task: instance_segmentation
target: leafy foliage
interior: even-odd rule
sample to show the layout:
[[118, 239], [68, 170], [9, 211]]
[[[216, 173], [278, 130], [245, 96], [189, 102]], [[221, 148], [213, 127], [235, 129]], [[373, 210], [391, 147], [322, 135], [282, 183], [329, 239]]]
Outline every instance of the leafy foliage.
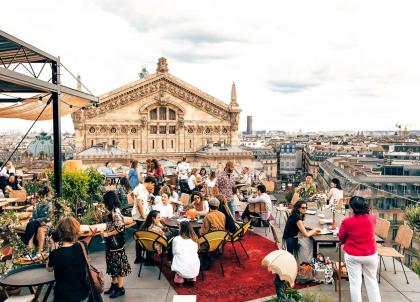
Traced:
[[88, 176], [88, 189], [87, 193], [92, 197], [94, 197], [100, 195], [100, 188], [103, 182], [103, 177], [95, 168], [91, 166], [85, 172]]
[[411, 267], [412, 271], [415, 272], [420, 278], [420, 261], [417, 261], [413, 262], [413, 263]]
[[416, 232], [420, 232], [420, 206], [418, 205], [413, 205], [415, 206], [410, 206], [406, 208], [404, 214], [404, 218], [407, 222], [410, 227]]
[[35, 180], [31, 181], [25, 182], [24, 187], [26, 192], [30, 194], [34, 194], [43, 189], [45, 185], [44, 182]]

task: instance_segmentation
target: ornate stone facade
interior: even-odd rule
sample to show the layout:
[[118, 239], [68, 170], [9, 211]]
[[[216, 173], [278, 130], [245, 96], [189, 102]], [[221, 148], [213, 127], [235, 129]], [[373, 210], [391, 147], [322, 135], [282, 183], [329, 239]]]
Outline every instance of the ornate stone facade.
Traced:
[[78, 153], [97, 144], [113, 145], [130, 153], [132, 157], [141, 161], [147, 158], [160, 158], [179, 159], [183, 154], [192, 159], [196, 157], [196, 153], [211, 143], [218, 143], [229, 146], [236, 146], [240, 109], [236, 99], [236, 87], [232, 85], [232, 101], [227, 104], [205, 93], [168, 73], [168, 64], [165, 58], [160, 58], [157, 67], [156, 73], [109, 92], [101, 96], [99, 106], [77, 111], [72, 114], [76, 135], [76, 152]]

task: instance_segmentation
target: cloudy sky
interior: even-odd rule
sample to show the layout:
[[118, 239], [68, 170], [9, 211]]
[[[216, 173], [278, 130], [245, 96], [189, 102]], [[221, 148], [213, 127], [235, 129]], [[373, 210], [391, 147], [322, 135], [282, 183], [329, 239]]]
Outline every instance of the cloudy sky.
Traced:
[[[72, 72], [81, 74], [83, 83], [93, 92], [98, 95], [137, 79], [137, 74], [143, 65], [151, 72], [155, 71], [157, 59], [164, 55], [168, 60], [170, 73], [225, 102], [229, 102], [231, 83], [236, 82], [239, 103], [242, 109], [241, 128], [245, 129], [246, 115], [253, 115], [255, 129], [283, 129], [288, 131], [393, 129], [396, 121], [413, 129], [420, 129], [420, 44], [418, 40], [420, 1], [353, 0], [349, 1], [330, 0], [286, 1], [180, 1], [98, 0], [38, 1], [9, 1], [0, 19], [0, 28], [54, 55], [60, 55], [62, 61]], [[20, 121], [6, 122], [0, 119], [0, 129], [26, 128], [29, 123]], [[64, 73], [64, 85], [75, 86], [75, 82]], [[71, 119], [64, 118], [64, 129], [72, 129]], [[43, 121], [37, 126], [48, 130], [51, 124]]]

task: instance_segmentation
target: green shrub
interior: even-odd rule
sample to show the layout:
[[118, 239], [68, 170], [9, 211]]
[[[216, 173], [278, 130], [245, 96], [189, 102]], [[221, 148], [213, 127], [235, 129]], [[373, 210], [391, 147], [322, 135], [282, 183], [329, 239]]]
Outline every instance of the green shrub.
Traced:
[[415, 272], [420, 278], [420, 261], [415, 261], [414, 263], [413, 261], [411, 268], [413, 272]]
[[416, 232], [420, 232], [420, 206], [418, 205], [414, 205], [416, 206], [410, 206], [405, 209], [404, 214], [404, 218], [407, 222], [410, 227]]
[[89, 196], [93, 198], [99, 195], [100, 195], [100, 187], [102, 186], [104, 177], [92, 166], [85, 171], [87, 173], [88, 177], [88, 192]]
[[43, 189], [45, 185], [44, 182], [35, 180], [33, 181], [29, 181], [25, 182], [24, 186], [25, 190], [28, 194], [34, 194]]

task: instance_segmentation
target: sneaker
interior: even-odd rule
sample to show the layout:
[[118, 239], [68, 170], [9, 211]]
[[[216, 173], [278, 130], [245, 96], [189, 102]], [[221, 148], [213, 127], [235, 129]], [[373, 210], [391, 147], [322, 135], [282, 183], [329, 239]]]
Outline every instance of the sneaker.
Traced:
[[110, 294], [109, 298], [114, 299], [112, 298], [117, 298], [117, 297], [125, 295], [125, 291], [124, 287], [119, 288], [118, 286], [117, 289], [116, 289]]

